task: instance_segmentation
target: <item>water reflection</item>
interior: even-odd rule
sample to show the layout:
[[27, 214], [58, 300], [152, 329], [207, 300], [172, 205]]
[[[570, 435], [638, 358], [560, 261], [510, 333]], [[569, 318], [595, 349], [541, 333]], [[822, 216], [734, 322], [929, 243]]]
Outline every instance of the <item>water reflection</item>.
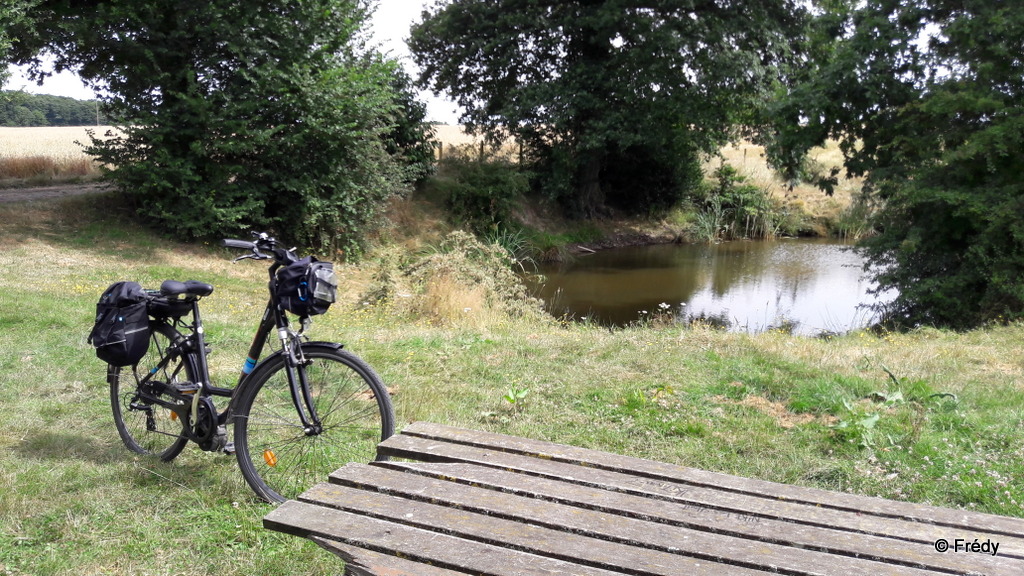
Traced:
[[547, 282], [535, 288], [556, 314], [566, 313], [575, 318], [586, 317], [604, 324], [624, 325], [658, 312], [664, 303], [673, 314], [683, 310], [687, 317], [724, 318], [734, 330], [759, 331], [784, 323], [795, 324], [798, 333], [815, 334], [825, 331], [841, 332], [869, 324], [874, 318], [862, 305], [878, 301], [867, 292], [874, 286], [862, 276], [862, 259], [843, 244], [827, 240], [783, 240], [774, 242], [733, 242], [714, 245], [662, 245], [610, 250], [579, 258], [571, 263], [541, 268]]

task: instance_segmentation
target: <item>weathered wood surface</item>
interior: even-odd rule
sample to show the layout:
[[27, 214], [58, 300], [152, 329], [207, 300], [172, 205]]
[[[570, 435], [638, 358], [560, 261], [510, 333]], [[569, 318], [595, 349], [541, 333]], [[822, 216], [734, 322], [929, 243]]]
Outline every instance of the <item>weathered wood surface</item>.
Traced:
[[[356, 576], [569, 575], [740, 575], [769, 573], [849, 576], [949, 574], [1024, 576], [1024, 520], [784, 485], [709, 472], [569, 446], [418, 422], [380, 445], [383, 452], [406, 461], [345, 465], [324, 482], [265, 517], [268, 528], [309, 538], [346, 560], [346, 573]], [[953, 550], [958, 541], [969, 547], [985, 545], [988, 551]], [[937, 540], [949, 542], [950, 550], [944, 553], [935, 549]]]
[[467, 576], [466, 573], [449, 570], [387, 554], [379, 553], [319, 537], [311, 536], [310, 539], [325, 549], [337, 555], [346, 559], [346, 574], [353, 576]]

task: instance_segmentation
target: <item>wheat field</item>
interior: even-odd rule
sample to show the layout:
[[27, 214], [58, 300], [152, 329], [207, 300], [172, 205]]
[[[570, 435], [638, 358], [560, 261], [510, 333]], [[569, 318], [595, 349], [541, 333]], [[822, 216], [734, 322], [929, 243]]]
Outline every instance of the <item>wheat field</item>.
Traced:
[[[64, 176], [77, 177], [97, 175], [98, 171], [92, 159], [83, 152], [83, 145], [89, 141], [89, 131], [101, 136], [113, 133], [116, 129], [109, 126], [91, 127], [46, 127], [22, 128], [0, 127], [0, 181], [50, 179]], [[814, 187], [807, 185], [790, 186], [780, 180], [764, 161], [763, 148], [747, 142], [724, 146], [719, 157], [709, 159], [704, 168], [709, 175], [722, 160], [737, 168], [747, 181], [791, 202], [796, 202], [809, 212], [820, 214], [836, 213], [849, 205], [861, 184], [858, 180], [841, 180], [833, 197], [828, 197]], [[460, 125], [435, 125], [435, 138], [439, 144], [439, 154], [446, 154], [454, 148], [470, 148], [477, 151], [483, 139], [466, 134]], [[824, 167], [841, 166], [842, 157], [835, 143], [812, 152], [811, 159]], [[505, 143], [501, 152], [513, 158], [516, 150], [514, 143]]]
[[6, 159], [36, 156], [45, 156], [57, 159], [85, 156], [82, 146], [90, 141], [87, 131], [92, 131], [99, 135], [105, 134], [113, 128], [106, 126], [96, 127], [0, 127], [0, 158]]
[[92, 131], [101, 136], [109, 133], [112, 127], [100, 126], [96, 127], [0, 127], [0, 182], [6, 185], [42, 184], [51, 181], [95, 177], [100, 173], [94, 159], [84, 152], [84, 146], [90, 141], [88, 132]]

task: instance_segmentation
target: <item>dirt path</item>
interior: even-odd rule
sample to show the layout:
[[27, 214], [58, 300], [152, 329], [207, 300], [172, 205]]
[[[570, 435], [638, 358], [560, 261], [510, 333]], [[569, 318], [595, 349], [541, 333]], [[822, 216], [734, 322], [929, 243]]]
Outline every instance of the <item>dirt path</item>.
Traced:
[[0, 203], [7, 203], [54, 199], [83, 194], [99, 192], [104, 190], [104, 185], [96, 183], [73, 183], [41, 187], [20, 188], [0, 189]]

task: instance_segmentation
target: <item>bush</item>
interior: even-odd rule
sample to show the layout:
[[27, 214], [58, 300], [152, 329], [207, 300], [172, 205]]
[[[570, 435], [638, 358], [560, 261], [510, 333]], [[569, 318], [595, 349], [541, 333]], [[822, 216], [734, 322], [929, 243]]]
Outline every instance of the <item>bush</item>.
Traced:
[[449, 210], [456, 223], [476, 233], [487, 233], [510, 221], [516, 202], [529, 190], [529, 178], [518, 166], [509, 160], [496, 157], [473, 157], [473, 152], [467, 147], [448, 154], [441, 160], [437, 176], [432, 180], [430, 185]]
[[381, 258], [374, 285], [362, 298], [362, 302], [376, 304], [389, 303], [402, 313], [417, 319], [423, 319], [435, 325], [486, 324], [512, 318], [548, 319], [540, 301], [530, 296], [525, 286], [513, 271], [514, 261], [507, 250], [495, 244], [484, 244], [467, 232], [457, 231], [449, 234], [431, 251], [407, 260], [403, 255], [392, 253]]
[[705, 187], [702, 198], [698, 198], [698, 205], [703, 205], [694, 220], [691, 230], [693, 235], [701, 241], [709, 242], [746, 238], [770, 239], [782, 234], [797, 234], [802, 224], [800, 215], [771, 196], [769, 190], [746, 183], [746, 178], [730, 165], [723, 163], [714, 173], [716, 182]]
[[[1024, 200], [1021, 185], [1015, 181], [1002, 186], [981, 187], [959, 186], [955, 175], [943, 174], [938, 186], [926, 181], [909, 184], [890, 196], [874, 220], [880, 232], [861, 241], [859, 248], [873, 264], [872, 271], [880, 290], [893, 290], [898, 295], [881, 310], [889, 327], [903, 329], [924, 326], [940, 326], [963, 330], [986, 324], [1024, 320], [1024, 286], [1020, 281], [1024, 267]], [[983, 164], [977, 171], [985, 171]]]
[[26, 39], [20, 38], [14, 55], [24, 61], [40, 50], [53, 54], [55, 68], [77, 69], [87, 83], [105, 86], [104, 108], [125, 125], [117, 138], [93, 139], [88, 152], [113, 169], [108, 176], [133, 201], [141, 217], [181, 238], [217, 238], [263, 228], [282, 240], [314, 250], [357, 257], [363, 252], [366, 236], [378, 225], [386, 199], [404, 191], [425, 172], [429, 131], [421, 129], [423, 108], [413, 105], [408, 78], [399, 74], [400, 64], [366, 48], [362, 31], [369, 16], [367, 3], [338, 0], [272, 1], [253, 6], [233, 0], [211, 0], [182, 10], [178, 2], [164, 0], [157, 2], [114, 2], [104, 10], [50, 1]]
[[686, 157], [667, 153], [652, 146], [635, 145], [611, 154], [603, 169], [606, 191], [606, 199], [609, 206], [634, 214], [644, 215], [667, 210], [680, 202], [688, 192], [699, 187], [703, 175], [696, 155]]

